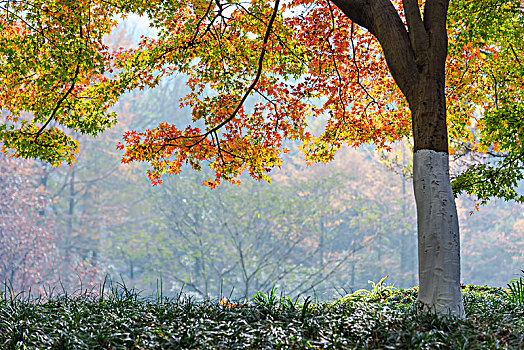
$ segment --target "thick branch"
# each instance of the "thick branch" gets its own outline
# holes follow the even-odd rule
[[[431,44],[430,50],[432,51],[432,60],[431,64],[435,66],[444,66],[447,55],[447,31],[446,27],[447,13],[449,5],[449,0],[427,0],[425,5],[424,14],[424,25],[429,35],[429,39]]]
[[[369,30],[373,25],[373,14],[370,8],[371,6],[367,0],[331,0],[332,4],[333,3],[342,11],[354,22],[363,27]]]
[[[262,49],[259,58],[257,71],[254,79],[243,96],[235,109],[232,114],[219,124],[209,130],[204,134],[201,137],[198,141],[190,146],[192,147],[197,144],[203,141],[209,135],[216,132],[227,124],[232,120],[233,120],[242,107],[244,103],[247,98],[255,88],[262,74],[263,68],[263,63],[267,48],[267,44],[271,33],[273,24],[278,12],[280,0],[276,0],[275,3],[272,15],[270,18],[263,41]]]
[[[331,0],[337,7],[347,15],[350,20],[366,29],[377,38],[381,45],[389,68],[398,86],[407,97],[411,96],[416,84],[419,79],[415,56],[415,52],[412,46],[406,29],[397,11],[389,0]]]
[[[418,0],[403,0],[403,5],[407,23],[408,27],[408,31],[412,46],[415,52],[417,59],[417,63],[426,56],[427,49],[429,44],[427,35],[421,15],[420,10],[418,3]]]

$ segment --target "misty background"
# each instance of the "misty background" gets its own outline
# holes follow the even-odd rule
[[[55,168],[40,162],[0,157],[0,279],[15,291],[30,290],[34,293],[43,293],[50,288],[68,292],[99,287],[107,276],[139,291],[145,296],[155,294],[161,280],[164,296],[186,293],[198,299],[228,297],[235,299],[251,297],[255,291],[267,292],[273,288],[290,297],[310,296],[323,300],[331,300],[361,288],[368,288],[368,280],[377,281],[389,274],[388,282],[398,287],[411,287],[417,284],[416,211],[409,169],[412,155],[408,144],[395,144],[391,154],[378,153],[372,146],[341,150],[333,163],[306,166],[296,144],[290,143],[282,168],[271,171],[272,184],[260,183],[244,175],[240,186],[225,184],[212,191],[201,183],[214,175],[206,169],[196,172],[187,166],[180,175],[163,178],[163,185],[152,187],[146,175],[147,166],[143,164],[122,165],[116,146],[126,130],[143,131],[165,121],[181,126],[191,123],[190,111],[180,108],[179,99],[187,93],[183,75],[165,79],[156,89],[129,93],[115,107],[120,123],[97,138],[76,135],[81,143],[77,164]],[[460,196],[457,201],[461,231],[462,282],[502,287],[524,267],[524,205],[495,199],[476,211],[474,198]],[[131,46],[144,27],[135,17],[114,42]],[[312,131],[320,131],[322,121],[312,121]]]

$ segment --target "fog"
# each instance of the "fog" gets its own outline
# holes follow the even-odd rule
[[[190,121],[188,110],[179,109],[179,100],[185,90],[183,77],[174,77],[153,90],[126,95],[115,108],[119,116],[119,124],[96,139],[78,135],[81,145],[77,163],[71,167],[52,168],[40,162],[1,158],[0,188],[2,192],[0,238],[0,279],[12,290],[42,293],[51,290],[71,292],[88,289],[99,290],[101,284],[109,278],[141,292],[145,296],[157,293],[160,287],[164,296],[172,296],[182,292],[197,299],[229,297],[236,299],[250,298],[255,291],[269,292],[272,288],[293,298],[309,296],[322,300],[331,300],[361,288],[369,288],[369,281],[377,281],[388,275],[387,282],[399,288],[417,285],[416,221],[411,178],[402,172],[391,170],[393,158],[409,169],[409,147],[398,143],[391,154],[381,155],[371,146],[354,149],[342,149],[332,163],[306,166],[296,144],[288,144],[291,150],[284,160],[282,167],[271,172],[272,183],[261,183],[244,176],[240,185],[225,184],[213,191],[201,184],[213,175],[207,168],[198,173],[186,167],[180,175],[165,178],[163,184],[152,187],[146,175],[147,166],[143,164],[122,165],[116,145],[126,130],[145,130],[164,120],[181,126]],[[502,287],[524,267],[524,205],[497,200],[475,209],[475,198],[459,197],[457,201],[461,231],[462,282]]]

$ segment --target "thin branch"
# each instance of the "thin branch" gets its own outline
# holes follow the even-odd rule
[[[356,50],[353,37],[354,35],[354,24],[353,21],[351,25],[350,38],[352,50],[352,56],[354,64],[356,69],[357,77],[356,81],[359,86],[363,89],[366,94],[373,102],[374,103],[378,105],[378,101],[370,94],[365,86],[361,83],[360,78],[360,69],[358,63],[356,59]]]
[[[78,63],[75,70],[75,74],[72,81],[70,88],[68,90],[62,97],[58,102],[55,107],[51,114],[51,115],[41,128],[38,131],[35,135],[36,137],[40,136],[43,132],[44,130],[55,117],[62,104],[66,99],[72,92],[74,89],[77,77],[78,77],[80,70],[80,64]]]
[[[181,46],[180,51],[186,50],[192,47],[196,44],[196,40],[199,35],[201,23],[207,18],[212,6],[213,2],[211,0],[204,15],[200,18],[196,26],[196,31],[192,38],[182,47]],[[215,15],[206,27],[205,31],[202,35],[202,37],[206,35],[210,30],[213,25],[214,21],[221,15],[221,10],[216,17]],[[155,58],[155,61],[162,59],[166,54],[175,50],[176,48],[173,47],[168,49],[161,54]]]
[[[509,46],[515,58],[515,59],[521,68],[522,68],[522,64],[514,48],[510,43]]]
[[[213,139],[213,134],[214,134],[216,140],[216,144],[219,156],[224,166],[226,165],[226,163],[223,157],[220,145],[220,141],[218,136],[216,132],[216,131],[211,135]]]
[[[266,52],[266,48],[269,38],[272,27],[278,11],[280,0],[276,0],[275,3],[274,9],[267,28],[264,39],[261,53],[259,57],[258,66],[257,72],[255,78],[244,94],[242,98],[234,111],[231,115],[218,125],[214,127],[209,130],[204,134],[200,136],[201,138],[195,143],[188,148],[190,148],[199,143],[203,141],[207,136],[216,131],[220,129],[227,124],[236,117],[237,113],[239,112],[248,96],[249,96],[256,86],[261,76],[263,69],[263,62]]]
[[[275,31],[271,30],[271,32],[276,38],[281,46],[286,49],[289,54],[294,57],[302,63],[302,65],[306,65],[305,64],[302,58],[295,54],[295,50],[291,47],[289,46],[287,42],[281,39],[281,38]],[[241,4],[236,4],[236,6],[241,8],[246,14],[254,18],[260,22],[267,26],[267,25],[263,19],[256,15],[251,12],[247,9]]]

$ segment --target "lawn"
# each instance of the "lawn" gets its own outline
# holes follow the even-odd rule
[[[280,297],[274,291],[267,294],[260,293],[244,304],[231,301],[196,301],[190,298],[165,299],[160,296],[147,299],[121,285],[104,294],[87,292],[77,294],[34,298],[13,295],[7,288],[0,299],[0,349],[7,349],[345,349],[349,348],[368,349],[493,349],[497,348],[524,349],[524,305],[517,300],[509,298],[507,289],[469,285],[463,287],[463,297],[467,318],[463,320],[438,316],[431,314],[417,315],[416,306],[417,288],[396,290],[382,294],[372,293],[336,302],[315,302],[308,298],[299,300]]]

